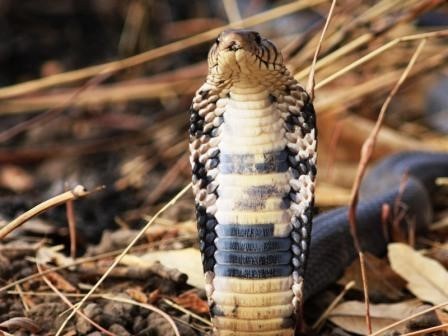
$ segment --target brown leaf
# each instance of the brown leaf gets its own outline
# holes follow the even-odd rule
[[[159,300],[160,296],[160,291],[159,289],[155,289],[155,290],[150,293],[149,292],[148,299],[150,304],[154,304],[155,302]]]
[[[412,300],[393,304],[370,304],[370,313],[373,333],[374,332],[381,329],[410,315],[415,313],[420,310],[426,308],[419,300]],[[368,335],[366,324],[365,315],[365,306],[364,302],[356,301],[347,301],[337,306],[329,315],[329,319],[335,324],[347,331],[363,335]],[[401,326],[393,330],[403,331],[406,326]]]
[[[177,227],[155,226],[150,228],[145,232],[146,238],[149,242],[156,241],[164,239],[168,239],[172,238],[177,237],[179,233],[179,229]]]
[[[448,243],[439,246],[439,245],[429,250],[426,254],[426,256],[432,259],[434,259],[441,263],[447,270],[448,268]]]
[[[209,308],[207,302],[201,299],[196,293],[192,291],[188,291],[175,298],[174,301],[185,308],[197,313],[204,314],[209,312]]]
[[[51,247],[43,246],[38,249],[36,255],[36,259],[39,264],[44,265],[52,262],[59,266],[63,266],[68,265],[73,263],[73,259],[66,256],[62,253],[58,252],[64,247],[62,246],[55,246]]]
[[[4,188],[9,189],[18,193],[24,192],[31,189],[34,184],[34,180],[32,176],[27,172],[23,169],[17,166],[10,165],[6,165],[0,168],[0,186]]]
[[[46,274],[46,276],[54,286],[60,290],[60,291],[68,293],[72,293],[77,291],[77,288],[69,282],[61,275],[55,272],[51,272],[51,273]]]
[[[147,304],[148,302],[148,298],[146,294],[142,292],[142,291],[141,287],[134,287],[126,290],[126,293],[133,299],[138,302],[144,303]]]
[[[149,267],[159,260],[164,265],[177,270],[188,275],[188,279],[187,283],[198,288],[204,288],[204,279],[200,253],[198,249],[192,248],[184,248],[186,249],[174,250],[152,251],[140,256],[128,255],[123,258],[122,263],[129,266],[143,267]]]
[[[15,329],[22,329],[28,331],[32,333],[38,333],[40,329],[38,325],[35,322],[28,318],[24,317],[15,317],[1,323],[0,324],[0,329],[7,330],[9,331]]]
[[[438,304],[448,300],[448,272],[439,262],[424,256],[406,244],[398,243],[394,243],[388,245],[389,254],[389,258],[392,268],[405,279],[408,281],[407,287],[415,296],[424,301],[430,302],[434,304]]]
[[[365,256],[367,277],[369,293],[369,297],[376,299],[385,298],[392,300],[400,299],[402,296],[401,290],[405,288],[406,282],[396,273],[392,269],[386,261],[366,252]],[[363,284],[362,280],[359,260],[357,259],[346,269],[343,278],[339,281],[344,285],[351,281],[355,281],[355,289],[363,292]]]
[[[448,313],[441,309],[437,309],[435,312],[437,316],[437,317],[441,323],[448,323]]]

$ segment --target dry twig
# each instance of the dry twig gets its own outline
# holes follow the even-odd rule
[[[324,86],[348,72],[363,64],[381,54],[394,46],[403,42],[409,41],[420,40],[425,40],[429,38],[433,38],[448,37],[448,30],[441,30],[439,31],[431,32],[411,35],[400,37],[392,40],[378,48],[370,52],[364,56],[346,66],[330,76],[319,82],[316,86],[317,89]]]
[[[322,324],[331,312],[338,304],[343,298],[348,291],[353,287],[354,287],[355,283],[354,281],[351,281],[346,284],[344,288],[325,310],[314,324],[313,323],[312,329],[316,330],[320,328]]]
[[[172,328],[176,336],[181,336],[179,331],[175,323],[171,317],[167,314],[158,308],[152,305],[148,304],[141,303],[134,300],[108,295],[101,295],[102,298],[108,300],[118,302],[125,303],[138,306],[152,311],[160,315],[164,318],[165,318]],[[78,304],[78,308],[80,306],[82,301]]]
[[[336,4],[336,0],[332,0],[332,3],[329,11],[327,17],[326,21],[319,40],[315,51],[312,63],[310,70],[306,89],[310,97],[310,101],[313,102],[314,100],[315,76],[315,68],[317,60],[325,34],[328,28],[330,21],[332,17],[333,11]]]
[[[399,80],[394,87],[386,99],[381,109],[376,123],[374,128],[364,143],[361,150],[361,156],[352,190],[348,216],[349,216],[350,229],[354,242],[355,247],[358,252],[359,256],[363,281],[364,295],[366,302],[366,322],[369,334],[372,332],[372,328],[370,319],[369,308],[368,286],[365,274],[365,267],[364,256],[360,242],[357,233],[356,214],[356,210],[358,202],[360,185],[366,170],[373,153],[377,137],[381,127],[387,109],[391,101],[403,83],[410,71],[421,51],[427,39],[423,39],[420,43]]]
[[[250,17],[240,21],[231,23],[228,25],[212,29],[203,33],[170,43],[165,45],[128,58],[103,64],[63,73],[14,85],[0,89],[0,99],[4,99],[40,90],[58,85],[62,85],[81,80],[98,75],[105,75],[142,64],[197,45],[213,39],[223,30],[235,27],[245,27],[257,25],[316,5],[324,2],[326,0],[302,0],[289,3]]]
[[[42,271],[42,273],[35,273],[23,278],[17,280],[0,288],[0,293],[5,291],[19,284],[25,283],[40,278],[44,275],[50,273],[80,265],[116,256],[122,253],[124,249],[120,249],[96,255],[89,257],[79,258],[72,262],[59,266],[52,267]],[[152,242],[136,246],[131,250],[140,250],[144,249],[146,251],[151,248],[153,248],[161,244],[165,244],[169,242],[176,242],[180,241],[183,237],[174,237],[176,238],[164,239],[156,242]]]
[[[61,325],[57,331],[56,336],[60,336],[64,329],[66,325],[87,300],[105,280],[111,272],[136,243],[143,237],[147,230],[160,215],[167,209],[176,203],[178,199],[182,197],[191,187],[191,183],[185,187],[169,202],[158,211],[146,224],[135,237],[122,252],[121,254],[116,257],[114,261],[108,269],[103,275],[83,298],[75,307]]]
[[[192,317],[208,326],[212,326],[212,323],[208,320],[204,318],[177,304],[167,299],[163,299],[163,303],[164,302],[174,308]]]
[[[389,330],[394,328],[402,324],[415,318],[444,307],[448,305],[448,301],[446,301],[439,304],[411,315],[401,320],[391,324],[390,325],[379,330],[373,333],[369,333],[369,335],[367,336],[378,336]]]
[[[86,190],[83,186],[79,185],[73,189],[58,195],[52,198],[37,205],[31,209],[21,215],[0,229],[0,241],[4,238],[10,233],[17,228],[22,225],[30,219],[51,208],[67,202],[78,199],[78,198],[87,196],[93,192],[99,190],[98,188],[90,192]]]
[[[424,335],[428,335],[432,333],[437,331],[448,330],[448,323],[445,323],[440,325],[432,327],[408,333],[402,334],[402,336],[411,336]]]
[[[74,211],[74,201],[70,200],[66,202],[66,214],[68,223],[70,240],[70,255],[74,260],[76,257],[77,235],[75,214]]]
[[[45,112],[37,115],[4,131],[0,133],[0,143],[5,142],[18,135],[26,130],[54,119],[58,116],[70,105],[86,91],[91,88],[95,87],[105,80],[111,76],[107,74],[105,75],[97,76],[88,81],[85,85],[75,90],[71,96],[70,96],[58,106],[51,108]]]
[[[57,289],[45,275],[42,275],[42,278],[49,288],[55,293],[56,293],[61,300],[70,307],[73,308],[73,305],[64,294]],[[112,336],[117,336],[117,335],[111,332],[110,332],[92,320],[81,311],[77,311],[77,314],[84,318],[85,319],[96,328],[101,332],[107,335]],[[43,270],[40,264],[36,263],[37,268],[39,273],[41,274]]]

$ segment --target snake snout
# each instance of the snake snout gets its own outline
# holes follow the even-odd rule
[[[236,51],[242,48],[240,44],[236,41],[230,41],[223,46],[222,45],[222,49],[232,51]]]
[[[218,39],[219,50],[225,50],[236,51],[242,49],[250,50],[252,48],[258,34],[258,33],[250,31],[242,30],[234,31],[236,30],[229,30],[223,32]]]

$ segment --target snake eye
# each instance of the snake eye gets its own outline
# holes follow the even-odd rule
[[[218,46],[220,42],[221,41],[220,36],[218,36],[215,41],[215,42]]]
[[[257,44],[261,44],[262,40],[260,34],[256,33],[255,36],[255,41]]]

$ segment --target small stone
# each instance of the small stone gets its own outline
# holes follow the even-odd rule
[[[118,324],[112,324],[114,325],[110,326],[109,331],[117,335],[118,336],[131,336],[131,335],[122,325]]]

